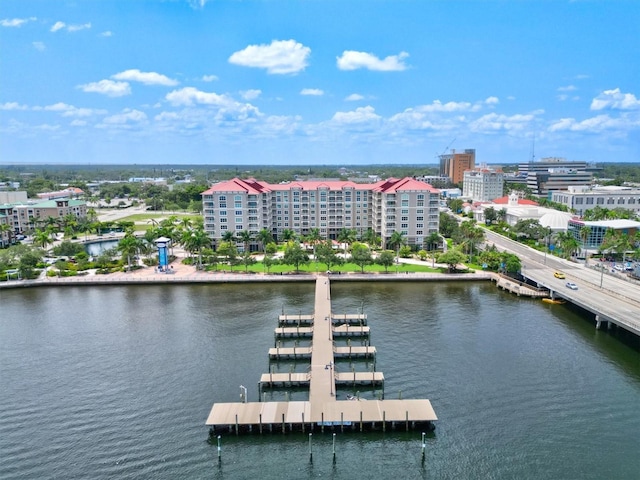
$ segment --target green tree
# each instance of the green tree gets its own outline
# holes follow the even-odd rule
[[[437,262],[447,264],[449,272],[453,272],[457,269],[457,265],[465,261],[467,257],[465,253],[456,248],[453,248],[437,256]]]
[[[237,239],[243,243],[243,250],[245,251],[249,251],[249,247],[250,243],[253,239],[253,234],[248,230],[244,230],[237,232]]]
[[[53,243],[52,234],[51,230],[47,229],[43,230],[35,230],[33,237],[33,244],[39,246],[44,249],[49,245]]]
[[[29,279],[34,278],[36,274],[35,271],[36,266],[42,261],[42,254],[38,251],[34,249],[31,249],[27,251],[20,257],[18,269],[19,269],[20,275],[23,279]]]
[[[132,268],[131,259],[137,255],[141,245],[141,241],[136,237],[132,234],[128,233],[119,241],[117,248],[121,253],[124,259],[126,259],[129,272]]]
[[[327,240],[318,244],[316,248],[316,253],[317,261],[325,265],[327,270],[330,271],[332,266],[342,264],[342,259],[337,254],[334,248],[331,240]]]
[[[255,259],[248,250],[244,250],[240,256],[240,262],[245,268],[245,272],[248,272],[248,268],[252,265],[256,263]]]
[[[271,267],[278,264],[279,260],[273,256],[268,254],[266,254],[263,260],[263,264],[268,274],[270,271]]]
[[[354,242],[351,247],[351,261],[360,267],[363,274],[364,270],[364,267],[371,264],[373,261],[370,249],[367,245],[359,242]]]
[[[345,256],[349,247],[352,243],[356,241],[357,231],[353,229],[342,228],[338,233],[337,237],[337,241],[344,246],[343,252]]]
[[[449,214],[445,212],[441,212],[439,215],[439,233],[448,238],[454,238],[458,233],[459,229],[459,225],[456,219]]]
[[[387,242],[387,246],[393,249],[395,249],[396,253],[396,261],[398,261],[399,255],[399,251],[400,247],[406,243],[406,239],[404,237],[403,233],[398,231],[394,231]]]
[[[377,256],[376,263],[377,263],[385,268],[385,273],[388,273],[388,268],[394,264],[395,260],[395,255],[393,251],[388,250],[384,250]]]
[[[300,245],[299,242],[289,241],[286,246],[284,252],[282,263],[288,265],[293,265],[298,273],[300,265],[304,264],[308,264],[310,260],[308,255]]]
[[[274,241],[271,233],[268,229],[264,228],[257,233],[256,238],[262,245],[263,249],[263,252],[266,253],[266,249],[268,244]]]
[[[235,263],[237,256],[237,248],[235,242],[231,241],[232,242],[226,241],[222,241],[218,246],[217,251],[219,255],[226,257],[227,262],[231,265]]]
[[[484,210],[485,225],[492,225],[498,218],[498,214],[494,207],[489,207]]]

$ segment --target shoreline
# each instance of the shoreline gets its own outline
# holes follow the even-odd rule
[[[173,274],[156,273],[141,275],[133,273],[115,273],[104,275],[95,275],[79,277],[46,277],[33,280],[13,280],[0,283],[0,290],[21,288],[67,286],[142,285],[195,284],[246,283],[275,283],[314,282],[318,277],[327,276],[327,273],[309,274],[302,274],[289,273],[285,275],[257,273],[189,272],[177,272]],[[361,273],[352,272],[343,274],[330,274],[329,276],[333,282],[384,281],[418,282],[431,281],[481,281],[494,280],[493,272],[482,272],[453,274],[410,272],[400,273]]]

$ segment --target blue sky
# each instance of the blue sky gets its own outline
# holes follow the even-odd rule
[[[548,156],[597,162],[640,162],[640,5],[637,0],[379,1],[373,0],[298,1],[186,0],[2,0],[0,7],[0,163],[179,163],[277,165],[434,164],[446,149],[476,148],[478,163],[515,163]]]

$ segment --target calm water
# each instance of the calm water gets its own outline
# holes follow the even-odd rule
[[[564,306],[552,306],[511,296],[488,284],[333,284],[334,313],[355,313],[363,304],[372,328],[372,344],[378,348],[377,368],[386,374],[386,398],[430,398],[439,418],[435,433],[429,436],[425,466],[420,463],[420,433],[337,434],[337,465],[331,463],[331,434],[314,434],[314,463],[309,465],[307,435],[223,437],[223,463],[218,467],[216,448],[208,443],[205,422],[213,401],[238,401],[240,383],[249,387],[249,400],[256,400],[259,375],[268,371],[267,349],[272,346],[278,312],[312,313],[314,284],[282,285],[230,285],[64,288],[0,291],[0,478],[79,478],[104,479],[249,478],[452,478],[639,479],[640,475],[640,350],[635,339],[594,329],[592,324]],[[302,370],[305,364],[273,363],[276,371]],[[380,392],[362,391],[361,395],[372,399]],[[362,371],[370,366],[359,362],[352,367]],[[350,371],[352,366],[342,361],[337,367]],[[285,398],[285,392],[275,392],[271,398]],[[300,390],[292,398],[306,398]]]

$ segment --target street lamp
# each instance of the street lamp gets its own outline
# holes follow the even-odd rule
[[[325,370],[329,370],[330,372],[330,395],[333,396],[334,396],[333,389],[333,362],[328,363],[330,364],[325,365]]]

